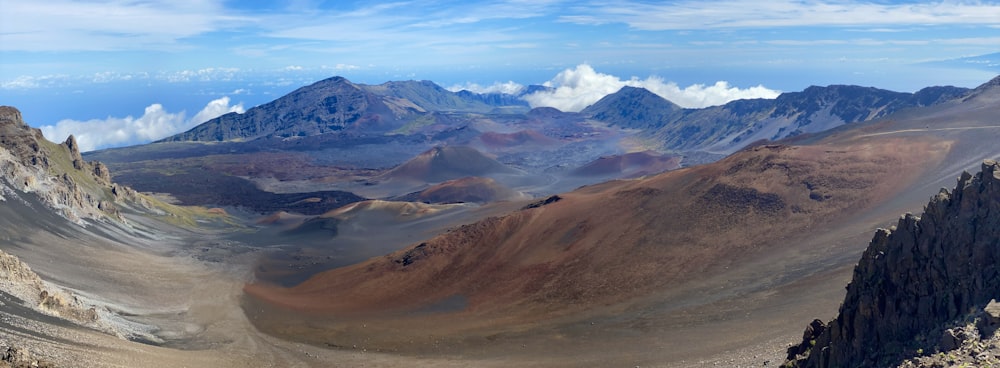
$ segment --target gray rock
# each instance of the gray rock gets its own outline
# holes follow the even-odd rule
[[[987,310],[980,324],[990,328],[991,334],[1000,318],[1000,306],[993,300],[1000,292],[1000,227],[1000,164],[989,159],[983,163],[981,172],[974,175],[963,173],[952,191],[939,193],[933,197],[920,217],[908,214],[900,218],[894,230],[878,230],[856,267],[838,316],[818,338],[807,358],[792,362],[795,366],[824,367],[884,366],[899,362],[910,352],[920,349],[930,351],[936,346],[942,350],[953,350],[970,337],[963,329],[946,330],[937,340],[933,337],[949,324],[966,316],[972,310]]]

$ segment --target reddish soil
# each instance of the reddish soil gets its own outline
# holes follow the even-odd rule
[[[274,311],[269,317],[257,316],[258,328],[287,338],[332,344],[361,336],[372,346],[405,351],[406,341],[433,336],[483,336],[514,331],[542,331],[546,321],[565,321],[635,303],[663,303],[663,295],[688,288],[744,262],[790,246],[786,241],[835,220],[865,211],[897,194],[905,183],[915,180],[925,168],[937,165],[949,150],[951,143],[932,139],[871,138],[843,144],[803,146],[760,146],[740,152],[717,163],[669,172],[648,179],[600,184],[564,194],[561,201],[456,228],[431,240],[385,256],[318,274],[296,287],[284,288],[263,284],[250,284],[244,289],[254,303],[261,301]],[[371,330],[353,331],[354,322],[364,320]],[[781,265],[768,265],[777,273],[783,272]]]
[[[416,201],[430,203],[462,203],[466,202],[477,203],[487,203],[516,198],[519,194],[490,178],[474,177],[467,177],[459,179],[451,180],[433,186],[413,195],[404,197],[404,200]]]
[[[669,155],[661,155],[652,151],[642,151],[600,158],[571,172],[572,175],[581,176],[610,176],[624,178],[646,176],[680,168],[681,157]]]
[[[446,146],[433,148],[379,176],[377,180],[402,181],[412,181],[420,183],[436,183],[471,176],[484,176],[490,174],[515,173],[513,169],[507,167],[473,148],[461,146]]]

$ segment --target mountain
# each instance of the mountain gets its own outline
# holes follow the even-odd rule
[[[745,366],[762,364],[748,359],[759,354],[782,354],[786,342],[802,331],[787,322],[833,311],[861,251],[856,245],[890,215],[920,207],[927,193],[984,158],[1000,156],[995,118],[999,107],[988,98],[1000,96],[1000,90],[985,85],[976,99],[951,99],[933,105],[900,110],[890,116],[769,144],[754,144],[711,164],[692,166],[645,178],[590,185],[459,227],[381,257],[321,272],[290,288],[252,282],[243,289],[263,312],[252,313],[258,328],[277,335],[341,346],[364,340],[366,347],[413,353],[435,349],[443,354],[474,354],[478,357],[502,356],[531,362],[560,350],[589,366],[606,366],[627,359],[630,365],[683,365],[713,351],[728,351]],[[865,297],[860,312],[884,308]],[[866,340],[861,346],[880,350],[879,340]],[[304,316],[330,316],[322,324]],[[835,100],[821,109],[845,106]],[[895,289],[918,287],[900,283]],[[816,110],[804,105],[794,111]],[[868,333],[863,325],[854,331]]]
[[[628,178],[655,174],[680,168],[681,158],[676,156],[663,155],[650,151],[644,151],[603,157],[571,171],[570,174],[576,176],[591,176],[621,178]]]
[[[250,109],[243,113],[229,113],[208,121],[188,131],[164,139],[159,142],[184,141],[213,141],[252,140],[268,136],[287,137],[307,136],[340,131],[355,128],[382,130],[393,128],[400,121],[427,111],[407,100],[388,98],[376,95],[342,77],[334,77],[298,89],[274,101]]]
[[[447,90],[430,81],[391,81],[378,85],[360,85],[360,87],[376,95],[387,97],[400,101],[407,101],[426,111],[447,112],[489,112],[502,105],[489,104],[486,100],[473,95],[456,93]]]
[[[496,107],[492,112],[506,112],[523,113],[529,111],[530,107],[526,101],[519,95],[515,95],[504,93],[477,93],[464,90],[454,92],[460,97],[466,100],[478,101],[488,105]]]
[[[398,181],[412,181],[422,183],[437,183],[465,177],[486,176],[500,174],[514,174],[518,172],[506,166],[470,147],[458,146],[443,146],[430,149],[380,176],[379,180]]]
[[[988,103],[1000,101],[1000,97],[997,92],[1000,88],[1000,76],[998,76],[979,86],[963,97],[963,101],[978,100],[984,103]]]
[[[1000,325],[997,303],[982,302],[995,287],[999,165],[983,159],[1000,157],[1000,84],[992,81],[960,97],[921,107],[901,108],[885,117],[767,143],[757,141],[717,161],[635,179],[577,184],[568,172],[596,159],[628,152],[650,142],[633,129],[622,129],[579,114],[539,108],[528,114],[428,112],[413,127],[414,132],[353,130],[298,138],[274,136],[248,141],[163,143],[103,153],[104,157],[136,153],[114,162],[133,166],[124,174],[83,158],[74,139],[52,144],[24,124],[16,110],[0,108],[0,185],[0,361],[30,352],[58,366],[212,367],[367,365],[402,366],[770,366],[786,356],[789,340],[820,347],[808,357],[881,360],[900,350],[907,363],[987,366],[996,360],[1000,337],[979,335]],[[399,178],[425,190],[429,174],[478,171],[477,161],[488,167],[518,165],[512,174],[494,172],[495,180],[520,175],[543,183],[509,188],[575,187],[570,192],[484,204],[429,205],[376,200],[317,206],[318,217],[280,213],[253,224],[260,216],[238,208],[176,207],[139,192],[132,201],[104,179],[146,174],[146,185],[219,195],[251,188],[276,195],[301,196],[299,203],[317,203],[316,190],[380,187],[374,179],[398,169]],[[452,149],[487,133],[535,132],[555,141],[545,151],[500,153]],[[918,211],[941,185],[954,186],[959,177],[959,190],[939,194],[921,217],[908,216],[892,231],[880,231],[867,254],[862,245],[899,213]],[[819,316],[834,316],[843,300],[843,323],[815,321],[804,342],[801,326]],[[493,137],[517,146],[518,135]],[[963,171],[981,167],[986,174],[962,175]],[[859,276],[847,292],[843,289],[857,269]],[[425,152],[412,166],[399,164]]]
[[[665,138],[668,145],[676,149],[699,150],[726,153],[745,145],[761,139],[774,140],[805,133],[817,133],[846,124],[873,120],[884,117],[905,108],[928,106],[960,97],[969,90],[955,87],[930,87],[912,94],[858,86],[833,85],[825,87],[812,86],[800,92],[784,93],[774,100],[736,101],[721,106],[707,108],[688,115],[675,129],[691,133],[686,139],[669,137],[667,131],[662,131],[656,136]],[[701,130],[701,126],[713,127],[710,131]]]
[[[909,106],[934,105],[965,92],[964,88],[934,87],[910,94],[852,86],[811,87],[803,92],[787,93],[774,100],[743,100],[704,109],[684,109],[642,88],[624,87],[577,114],[549,108],[527,109],[517,98],[549,89],[543,86],[531,86],[514,95],[487,96],[468,92],[453,93],[429,81],[396,81],[375,85],[355,84],[339,76],[304,87],[241,114],[226,114],[185,132],[152,144],[86,153],[87,158],[107,162],[117,181],[142,191],[168,194],[187,205],[234,206],[265,214],[280,210],[316,214],[362,198],[396,198],[447,180],[484,175],[476,172],[458,172],[441,177],[388,179],[413,167],[388,172],[434,147],[463,146],[479,149],[503,165],[528,175],[499,182],[518,191],[544,196],[607,179],[617,179],[637,173],[626,172],[566,177],[573,170],[600,159],[648,149],[684,158],[683,165],[711,162],[754,142],[817,133],[851,122],[876,119]],[[326,198],[309,206],[299,206],[307,198]]]
[[[699,151],[728,154],[759,140],[774,140],[805,133],[818,133],[844,124],[875,120],[906,108],[928,106],[962,97],[969,89],[954,87],[929,87],[912,94],[858,86],[832,85],[827,87],[811,86],[801,92],[784,93],[773,99],[735,100],[724,105],[697,109],[683,109],[644,89],[628,87],[606,97],[580,112],[593,119],[617,126],[644,129],[639,135],[662,144],[658,148],[674,152]]]
[[[625,86],[616,92],[605,97],[581,111],[581,113],[594,119],[616,126],[634,129],[644,129],[657,128],[672,119],[672,115],[680,111],[681,107],[643,88]]]
[[[826,324],[818,320],[807,329],[802,343],[789,349],[790,364],[799,367],[878,367],[899,365],[906,358],[954,350],[967,341],[989,340],[995,331],[1000,315],[986,316],[985,308],[1000,296],[1000,247],[1000,164],[988,159],[976,175],[964,172],[951,192],[943,190],[932,198],[920,216],[905,214],[893,228],[878,230],[859,261],[837,317]],[[987,362],[986,358],[973,356],[973,364],[981,366]],[[978,328],[962,329],[968,321],[978,321]]]
[[[278,137],[283,138],[311,136],[345,131],[378,132],[390,131],[429,112],[489,112],[504,105],[494,105],[476,96],[453,93],[429,81],[409,81],[387,82],[380,85],[355,84],[342,77],[333,77],[298,89],[276,100],[250,109],[243,113],[229,113],[204,123],[188,131],[164,139],[159,142],[253,140],[265,137]]]
[[[458,179],[450,180],[435,185],[421,191],[397,198],[397,200],[428,203],[479,203],[483,204],[520,198],[521,195],[490,178],[474,177],[466,177]]]

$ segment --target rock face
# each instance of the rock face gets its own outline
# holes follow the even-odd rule
[[[838,316],[827,324],[821,334],[806,337],[800,345],[789,348],[790,358],[789,365],[800,367],[871,367],[894,366],[909,357],[957,348],[970,338],[967,333],[949,327],[961,324],[962,319],[981,318],[992,299],[1000,297],[1000,173],[1000,163],[988,160],[983,163],[981,172],[975,175],[963,173],[956,188],[950,192],[943,190],[932,198],[921,217],[908,214],[902,217],[894,229],[879,229],[856,267]],[[989,331],[988,320],[981,332]]]
[[[71,221],[80,223],[85,219],[96,219],[106,217],[120,219],[119,205],[132,205],[150,207],[134,190],[111,183],[109,171],[105,165],[96,161],[87,162],[83,160],[76,140],[72,135],[62,144],[56,144],[46,140],[40,131],[25,124],[18,109],[7,106],[0,106],[0,201],[18,193],[34,193],[44,203]]]

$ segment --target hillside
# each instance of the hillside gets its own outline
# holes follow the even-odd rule
[[[558,349],[568,349],[586,365],[601,366],[617,361],[596,352],[610,346],[639,365],[678,363],[712,350],[757,348],[780,336],[802,333],[787,321],[808,316],[808,311],[829,310],[844,290],[833,281],[845,279],[861,250],[851,243],[867,235],[888,214],[918,207],[923,200],[920,192],[937,186],[983,158],[1000,153],[992,143],[1000,133],[994,121],[1000,89],[982,88],[975,96],[899,112],[886,119],[850,125],[774,145],[751,146],[715,163],[685,168],[642,179],[592,185],[559,195],[560,200],[527,205],[522,210],[463,226],[380,258],[323,272],[291,288],[253,282],[244,289],[264,312],[249,312],[257,327],[276,335],[337,345],[363,340],[366,347],[412,353],[429,349],[445,354],[480,352],[474,356],[516,355],[530,361]],[[333,316],[318,329],[312,316]],[[522,343],[537,347],[517,350]]]
[[[619,178],[629,178],[655,174],[680,168],[681,157],[658,154],[652,151],[642,151],[613,156],[603,157],[571,171],[570,175],[581,176]]]
[[[439,183],[424,190],[399,197],[397,200],[430,203],[478,203],[485,204],[494,202],[521,198],[523,195],[504,186],[492,178],[472,177],[464,177]]]
[[[460,146],[443,146],[430,149],[380,176],[377,180],[396,181],[410,181],[420,183],[437,183],[465,177],[486,176],[500,174],[515,174],[517,171],[504,165],[472,148]]]

